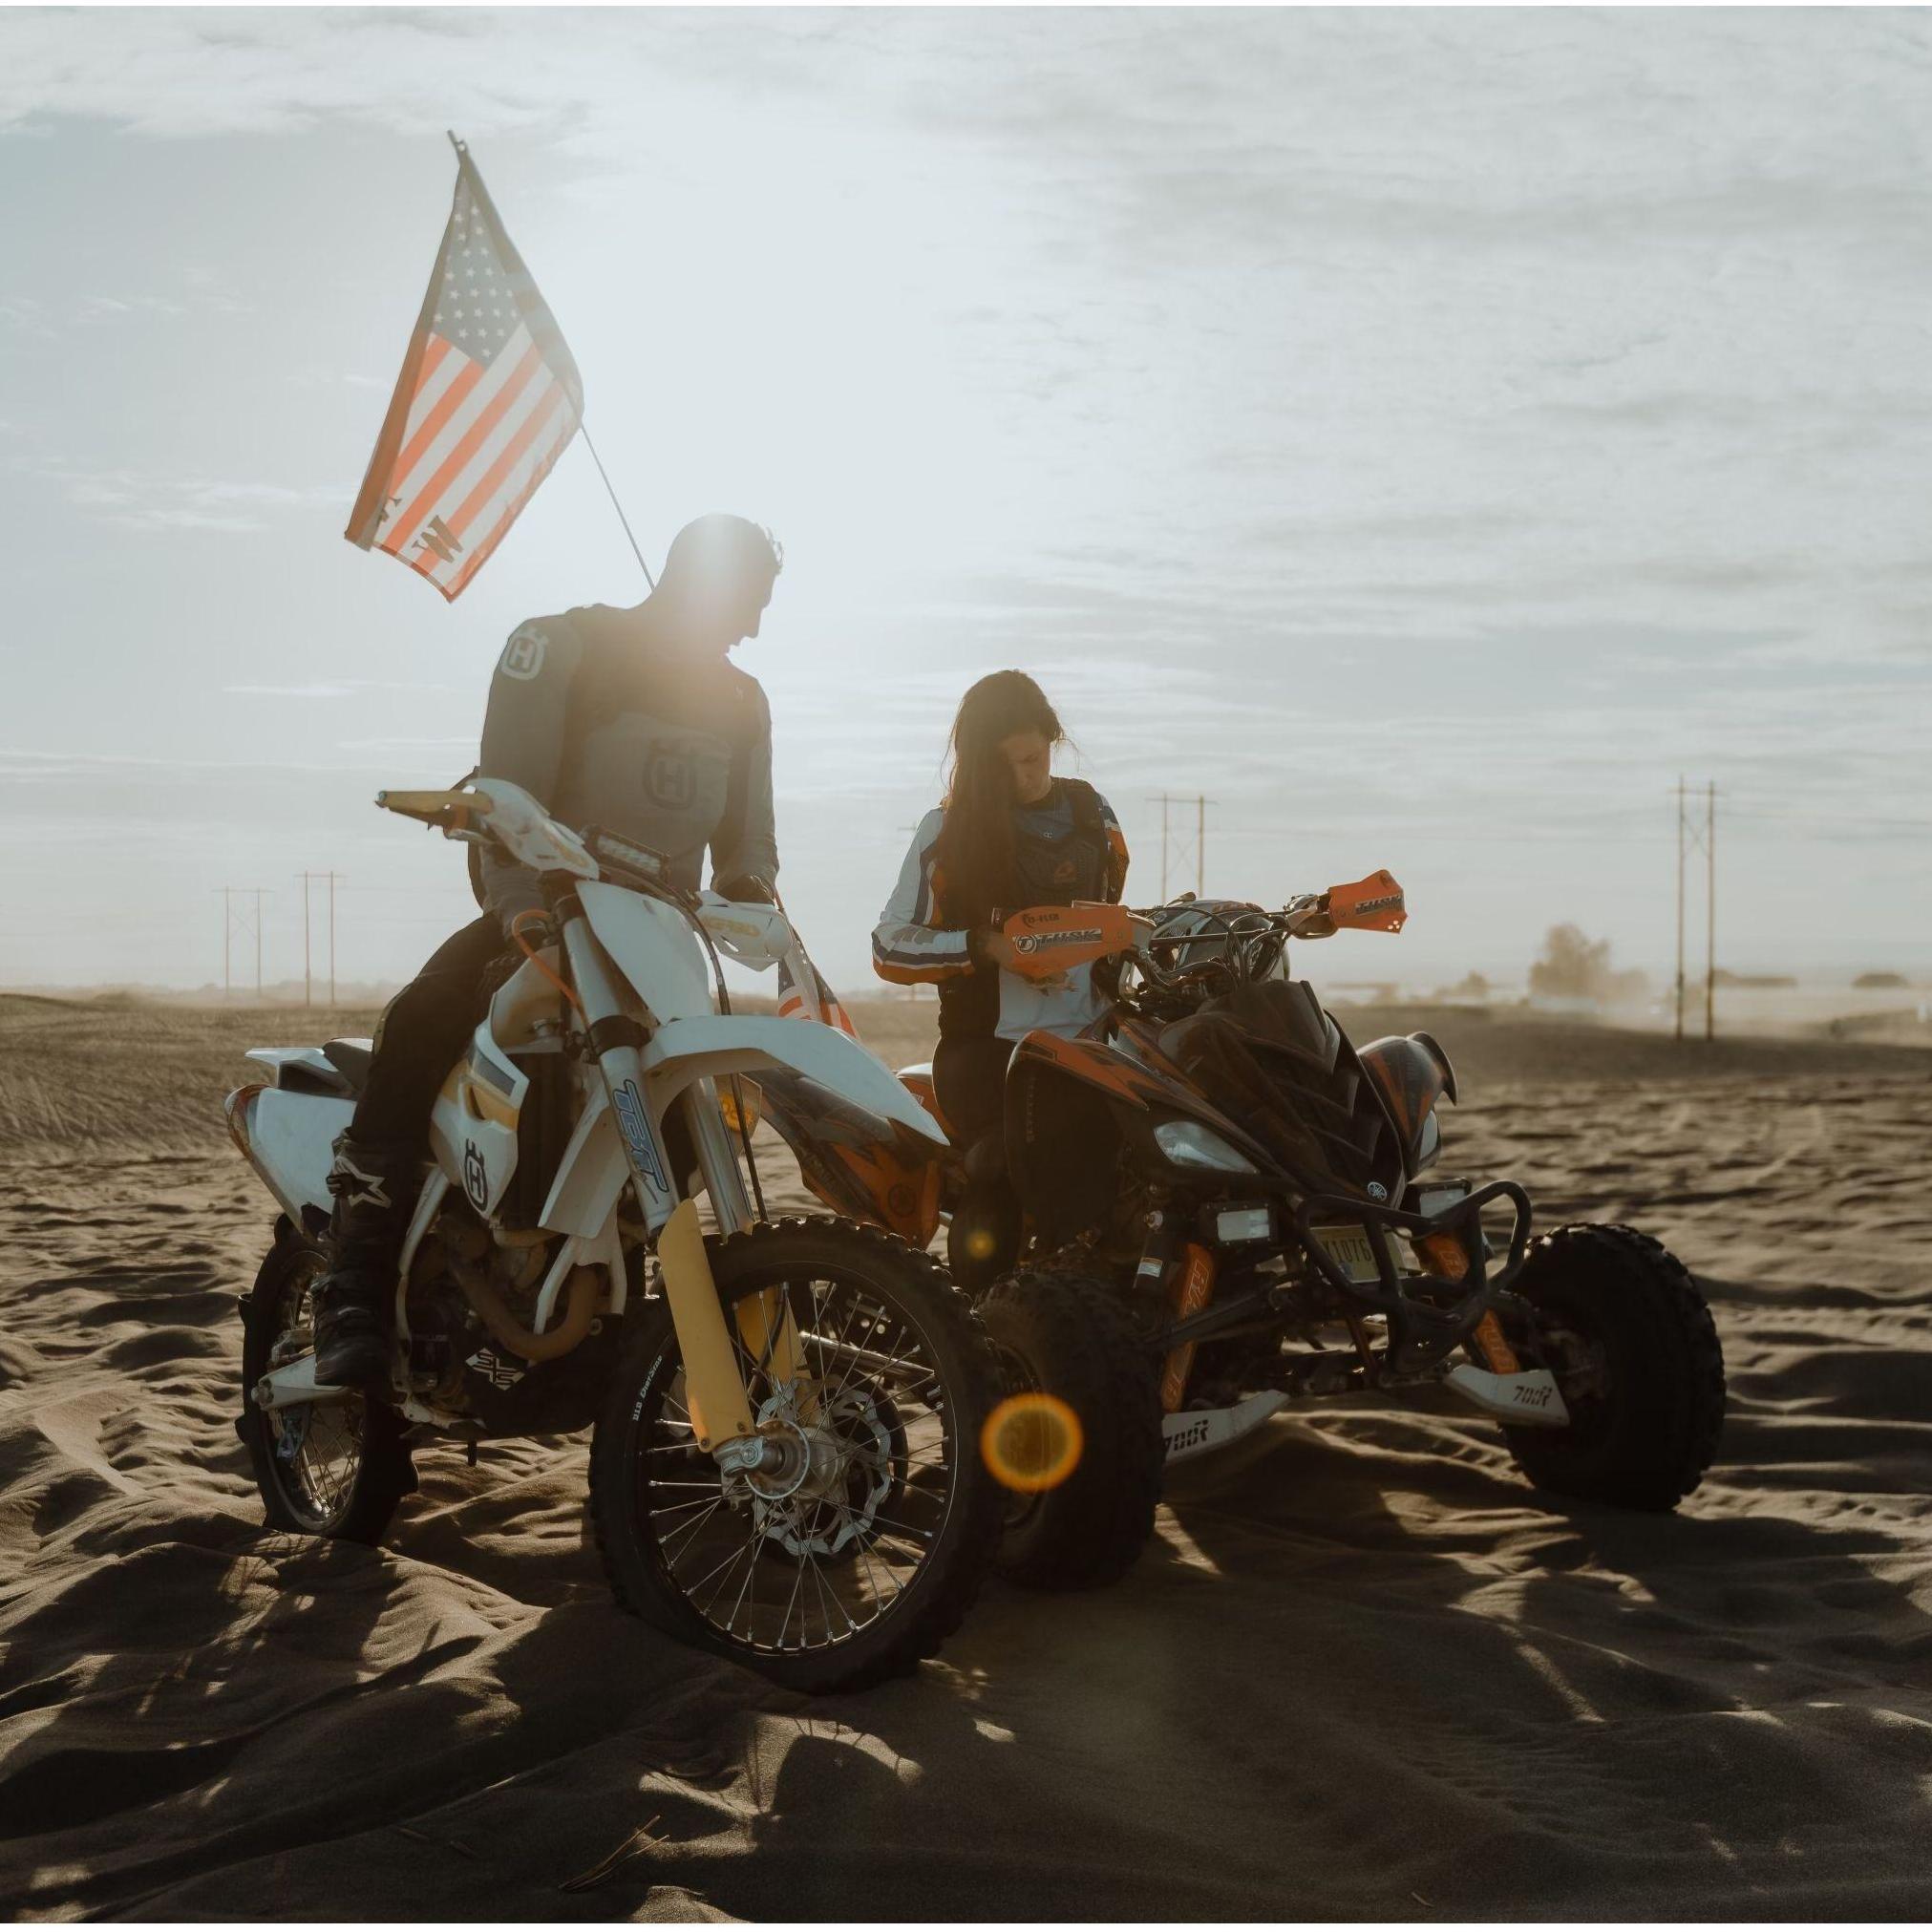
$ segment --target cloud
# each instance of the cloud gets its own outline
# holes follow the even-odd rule
[[[188,478],[135,469],[87,469],[56,461],[13,464],[31,471],[83,514],[120,528],[153,532],[184,529],[244,535],[267,529],[276,514],[308,513],[328,509],[345,510],[354,492],[348,485],[290,485],[252,480]]]
[[[235,684],[221,687],[225,694],[294,698],[303,700],[354,697],[372,691],[446,691],[451,688],[438,683],[363,680],[354,679],[293,684]],[[431,739],[375,739],[352,741],[342,748],[350,749],[414,743],[435,743],[470,742],[470,740]]]

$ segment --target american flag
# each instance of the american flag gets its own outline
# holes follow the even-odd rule
[[[407,358],[345,536],[362,547],[384,550],[422,575],[453,601],[495,549],[574,435],[582,418],[583,392],[577,367],[546,305],[506,235],[465,145],[457,143],[459,169],[452,211]]]

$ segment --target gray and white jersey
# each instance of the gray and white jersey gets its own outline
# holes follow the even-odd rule
[[[524,624],[511,636],[494,674],[482,737],[479,772],[519,784],[573,830],[596,825],[667,854],[675,884],[690,891],[702,883],[705,852],[711,850],[712,884],[754,874],[773,881],[776,873],[769,706],[757,682],[725,660],[684,653],[648,603],[634,611],[595,605]],[[542,906],[535,879],[526,869],[486,854],[480,870],[484,903],[507,924],[518,912]]]

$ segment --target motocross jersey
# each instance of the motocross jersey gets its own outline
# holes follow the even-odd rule
[[[881,977],[898,984],[935,983],[940,990],[942,1036],[993,1035],[1016,1041],[1031,1030],[1076,1035],[1106,1009],[1109,999],[1091,964],[1072,968],[1060,988],[1044,987],[1015,973],[974,963],[967,930],[944,925],[945,882],[937,853],[945,812],[936,808],[921,819],[893,892],[873,933],[874,967]],[[1056,776],[1045,800],[1014,811],[1015,875],[1006,911],[1086,900],[1119,901],[1128,866],[1128,850],[1117,820],[1102,796],[1083,781]]]
[[[478,771],[520,785],[561,821],[578,830],[593,824],[658,850],[669,858],[671,881],[687,891],[698,888],[707,845],[711,852],[713,883],[756,875],[771,882],[776,876],[769,709],[759,683],[721,657],[697,657],[680,649],[672,620],[647,605],[631,610],[597,605],[525,623],[513,633],[492,677]],[[486,853],[473,872],[480,902],[503,921],[542,902],[530,871]]]

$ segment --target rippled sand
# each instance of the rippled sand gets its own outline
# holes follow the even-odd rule
[[[1732,1401],[1717,1469],[1675,1518],[1558,1511],[1530,1493],[1481,1421],[1338,1408],[1284,1418],[1221,1459],[1175,1473],[1156,1544],[1123,1586],[1091,1597],[1044,1600],[992,1584],[943,1661],[884,1690],[811,1705],[661,1641],[613,1609],[584,1539],[583,1438],[419,1452],[424,1481],[381,1552],[266,1533],[234,1430],[244,1291],[273,1217],[212,1113],[240,1037],[303,1038],[311,1019],[121,1014],[0,999],[0,1909],[14,1917],[861,1918],[1086,1917],[1923,1917],[1932,1911],[1932,1089],[1926,1056],[1795,1045],[1693,1050],[1559,1027],[1440,1019],[1465,1081],[1446,1167],[1524,1178],[1542,1219],[1626,1220],[1665,1238],[1699,1274],[1718,1314]],[[909,1051],[929,1008],[860,1011],[869,1037]]]

